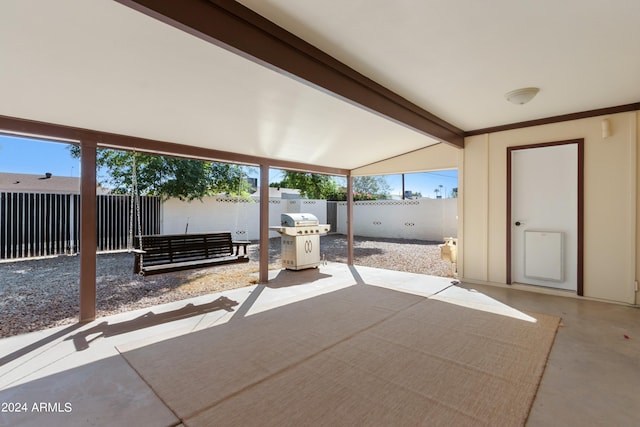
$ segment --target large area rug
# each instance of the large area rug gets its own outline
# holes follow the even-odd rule
[[[304,426],[500,425],[524,425],[533,401],[559,324],[559,318],[528,312],[537,321],[531,322],[462,307],[444,302],[368,285],[358,285],[240,319],[233,318],[229,323],[133,350],[119,349],[130,364],[187,426]]]

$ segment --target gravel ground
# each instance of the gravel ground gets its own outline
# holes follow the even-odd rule
[[[97,259],[97,316],[99,317],[250,285],[257,283],[258,261],[258,244],[251,244],[249,248],[250,262],[146,277],[142,277],[132,274],[133,256],[127,253],[98,254]],[[79,310],[79,259],[76,255],[8,262],[0,262],[0,338],[62,325],[76,323]],[[421,273],[452,278],[451,264],[440,260],[439,242],[431,242],[415,240],[356,238],[354,250],[355,264],[392,270]],[[346,262],[346,236],[333,234],[321,238],[321,251],[327,261]],[[280,256],[280,238],[270,239],[270,269],[278,269]]]

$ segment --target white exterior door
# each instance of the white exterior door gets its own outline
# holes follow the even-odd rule
[[[511,273],[512,282],[576,291],[578,279],[577,269],[578,263],[578,144],[569,143],[511,150]]]

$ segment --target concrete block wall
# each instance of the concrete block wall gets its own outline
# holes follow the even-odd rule
[[[391,238],[414,239],[436,241],[442,241],[446,237],[457,237],[457,199],[452,198],[448,199],[385,200],[354,202],[354,234],[358,236]],[[340,202],[338,206],[338,232],[346,234],[346,202]]]
[[[441,241],[446,237],[457,237],[457,199],[419,199],[400,201],[370,201],[356,202],[354,208],[354,234],[360,236],[398,238]],[[229,197],[208,197],[201,201],[197,200],[189,202],[172,199],[163,202],[162,207],[161,234],[172,234],[220,231],[230,231],[235,240],[257,240],[259,236],[259,202]],[[310,213],[316,216],[320,223],[327,223],[327,204],[325,200],[291,199],[269,199],[269,224],[275,226],[280,225],[280,214],[285,213]],[[340,202],[337,207],[338,229],[333,230],[346,235],[346,202]],[[277,232],[269,232],[270,237],[279,237]]]

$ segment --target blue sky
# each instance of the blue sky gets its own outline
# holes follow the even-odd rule
[[[68,149],[68,144],[38,141],[22,138],[0,135],[0,172],[6,172],[36,174],[42,174],[49,172],[57,176],[71,176],[78,177],[80,173],[80,164],[78,159],[72,158]],[[435,189],[441,190],[441,194],[448,197],[452,189],[458,186],[457,179],[457,170],[445,170],[441,171],[405,174],[405,189],[415,192],[420,192],[423,197],[436,197]],[[392,189],[392,195],[401,196],[401,175],[388,175],[384,177]],[[272,170],[270,180],[275,181],[282,179],[280,171]],[[255,171],[256,167],[250,169]]]
[[[48,171],[57,176],[73,176],[78,177],[80,173],[80,164],[79,159],[72,158],[67,144],[37,141],[23,138],[12,137],[0,135],[0,172],[7,172],[33,174],[43,174]]]

